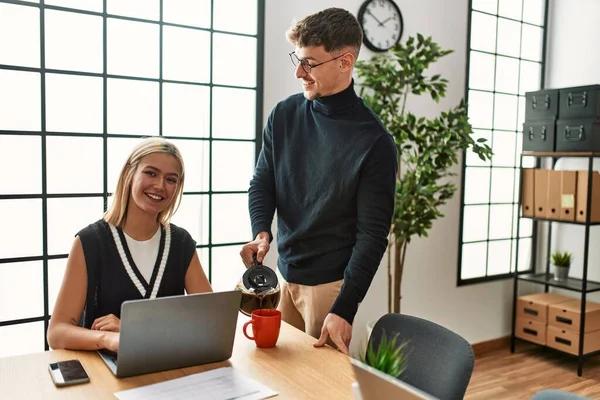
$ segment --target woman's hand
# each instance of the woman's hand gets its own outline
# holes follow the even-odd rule
[[[91,330],[98,330],[105,331],[120,332],[120,319],[113,314],[111,314],[98,318],[94,321],[91,327]]]

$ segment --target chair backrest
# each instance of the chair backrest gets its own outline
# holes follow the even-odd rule
[[[385,315],[377,321],[372,331],[368,345],[378,347],[384,332],[388,339],[398,333],[398,345],[404,341],[408,342],[405,348],[407,363],[406,369],[399,379],[433,396],[443,400],[463,399],[474,368],[474,355],[471,345],[462,337],[446,328],[432,322],[413,316],[391,313]]]

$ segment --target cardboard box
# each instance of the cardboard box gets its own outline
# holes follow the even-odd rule
[[[561,171],[561,207],[560,220],[567,221],[575,221],[575,204],[577,185],[577,171]]]
[[[534,174],[534,206],[535,204],[534,216],[540,218],[547,218],[547,203],[548,181],[548,170],[542,169],[535,169]]]
[[[587,200],[588,190],[592,190],[590,217],[590,222],[600,222],[600,173],[597,171],[592,171],[593,175],[592,180],[592,187],[588,189],[588,177],[589,175],[587,170],[577,171],[576,214],[576,220],[580,222],[585,222],[587,214]]]
[[[523,168],[522,171],[522,216],[527,217],[534,217],[534,178],[535,168]]]
[[[548,319],[548,308],[550,305],[559,304],[572,301],[575,299],[574,298],[555,293],[537,293],[535,294],[527,295],[518,297],[517,302],[516,318],[520,318],[542,322],[544,324],[546,324]]]

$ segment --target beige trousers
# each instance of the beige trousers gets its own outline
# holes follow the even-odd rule
[[[285,281],[285,280],[277,270],[278,279],[279,277],[281,295],[278,307],[282,314],[282,320],[318,339],[320,336],[324,320],[341,290],[343,280],[312,286],[302,285]]]

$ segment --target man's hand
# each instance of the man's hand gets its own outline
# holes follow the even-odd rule
[[[260,232],[256,237],[254,241],[250,242],[243,246],[242,250],[240,251],[240,255],[247,269],[253,265],[254,255],[256,255],[256,258],[259,263],[262,263],[264,259],[270,248],[269,238],[269,234],[266,232]]]
[[[103,332],[102,343],[102,347],[111,351],[117,352],[119,350],[120,334],[121,333],[115,332],[105,332],[104,334]]]
[[[329,313],[325,319],[318,342],[314,344],[314,347],[323,347],[329,336],[333,343],[337,346],[338,350],[347,355],[349,355],[349,347],[352,335],[352,327],[346,320],[335,314]]]
[[[111,314],[95,319],[91,327],[91,330],[98,330],[105,331],[120,332],[120,319],[113,314]]]

